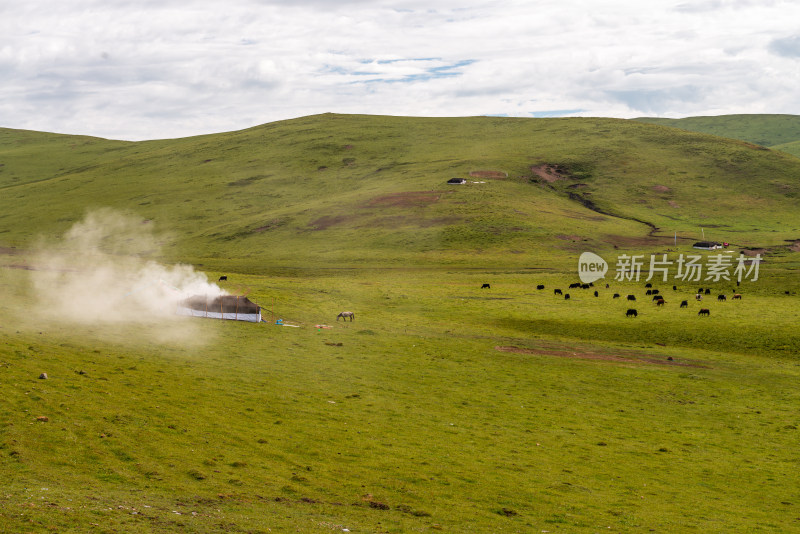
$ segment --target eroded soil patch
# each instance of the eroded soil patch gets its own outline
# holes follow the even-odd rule
[[[355,216],[345,215],[337,215],[335,216],[324,216],[314,220],[309,223],[309,228],[313,230],[324,230],[334,226],[340,225],[346,222],[354,220]]]
[[[557,165],[547,164],[540,165],[532,166],[529,169],[537,176],[548,183],[552,183],[556,181],[566,179],[568,176],[565,169]]]

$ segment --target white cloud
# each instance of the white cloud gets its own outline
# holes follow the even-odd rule
[[[209,0],[132,2],[117,0],[37,0],[0,7],[0,126],[133,139],[186,136],[242,128],[271,121],[324,112],[454,116],[489,114],[542,117],[555,111],[583,115],[630,117],[652,114],[675,116],[749,112],[800,113],[800,98],[796,91],[800,4],[792,1],[710,0],[703,2],[589,0],[487,0],[475,3],[368,0],[232,0],[223,4]]]

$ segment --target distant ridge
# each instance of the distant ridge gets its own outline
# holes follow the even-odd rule
[[[655,118],[647,117],[633,119],[638,121],[678,128],[685,130],[745,141],[789,153],[800,157],[800,116],[785,114],[738,114],[718,116],[701,116],[678,119]]]

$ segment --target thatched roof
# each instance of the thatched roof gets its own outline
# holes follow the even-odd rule
[[[193,310],[225,313],[254,314],[260,312],[260,306],[252,302],[245,296],[228,295],[216,297],[209,297],[200,295],[196,295],[186,299],[180,303],[180,305]]]

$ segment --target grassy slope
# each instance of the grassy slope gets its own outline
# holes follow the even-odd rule
[[[631,218],[657,226],[665,237],[677,233],[688,240],[699,238],[699,227],[724,228],[711,237],[748,246],[775,245],[800,235],[800,216],[795,208],[800,164],[796,159],[739,142],[628,121],[605,119],[514,119],[494,118],[432,119],[323,115],[264,125],[244,131],[174,140],[133,143],[5,131],[0,149],[0,214],[0,241],[22,247],[37,234],[57,234],[81,217],[87,206],[108,206],[132,211],[181,237],[165,249],[170,258],[204,263],[210,268],[227,268],[218,258],[231,258],[251,272],[273,265],[423,263],[492,263],[497,255],[522,265],[535,261],[545,264],[575,241],[601,250],[626,243],[618,236],[646,238],[651,228]],[[467,177],[473,170],[507,171],[510,179],[460,187],[443,184],[451,176]],[[531,165],[558,164],[568,169],[572,178],[549,184],[532,182]],[[441,192],[427,198],[404,200],[389,195],[425,191]],[[577,194],[616,217],[595,213],[568,194]],[[28,206],[48,206],[31,220]]]
[[[101,531],[275,532],[300,531],[404,532],[440,528],[456,532],[512,532],[563,529],[574,532],[620,531],[789,531],[796,527],[797,477],[796,465],[798,352],[800,344],[791,312],[797,297],[746,294],[744,302],[713,303],[710,320],[696,318],[698,303],[679,311],[672,296],[667,310],[639,301],[640,318],[625,319],[626,303],[580,291],[568,302],[551,294],[570,279],[559,275],[412,270],[374,273],[345,271],[317,277],[235,277],[262,303],[274,299],[278,315],[304,328],[207,322],[204,328],[216,337],[200,348],[149,341],[147,326],[84,329],[56,324],[13,325],[13,308],[31,309],[24,296],[0,303],[0,329],[5,341],[0,353],[0,377],[6,386],[0,416],[0,470],[4,478],[0,519],[11,530],[85,531],[97,523]],[[554,351],[563,356],[597,351],[634,359],[615,362],[497,351],[496,345]],[[358,311],[355,323],[333,323],[333,315],[344,306]],[[611,290],[643,296],[642,284],[616,285]],[[25,272],[4,269],[0,283],[11,284]],[[534,281],[547,284],[547,291],[532,290]],[[332,330],[317,330],[314,323],[334,324]],[[478,288],[491,279],[491,293]],[[753,311],[769,313],[753,322]],[[674,299],[690,297],[684,287]]]
[[[619,531],[786,532],[797,528],[798,336],[796,326],[797,292],[796,253],[774,253],[759,284],[743,283],[744,301],[703,301],[713,314],[699,320],[694,284],[670,290],[663,310],[646,299],[641,283],[598,285],[599,295],[575,289],[569,302],[551,292],[573,281],[575,256],[584,249],[661,252],[670,239],[652,239],[646,224],[592,212],[567,194],[579,193],[605,211],[657,224],[668,238],[673,230],[696,238],[696,221],[752,245],[775,245],[797,235],[797,160],[745,144],[663,127],[614,120],[414,119],[325,115],[199,138],[132,143],[4,130],[0,147],[0,243],[26,248],[37,234],[59,234],[93,205],[127,209],[171,231],[166,258],[204,262],[212,275],[229,273],[231,288],[248,287],[251,297],[302,328],[205,322],[205,345],[162,343],[143,325],[89,328],[35,319],[26,270],[0,268],[0,371],[4,400],[0,408],[0,524],[10,531],[191,532],[403,532],[440,529],[455,532]],[[434,202],[397,203],[392,192],[446,190],[445,179],[479,169],[507,170],[511,179],[454,188]],[[548,185],[531,181],[530,165],[558,162],[574,177]],[[630,302],[612,299],[610,293],[637,294],[638,319],[624,318]],[[597,352],[630,357],[616,362],[565,357]],[[368,263],[380,268],[321,270],[319,266]],[[334,323],[336,312],[355,309],[356,323]],[[21,263],[25,253],[0,256],[0,264]],[[496,346],[512,346],[546,353],[499,352]],[[718,283],[713,291],[730,294],[730,284]]]
[[[745,141],[763,146],[781,150],[792,143],[800,141],[800,116],[793,115],[763,114],[735,115],[692,117],[679,119],[652,118],[648,117],[637,119],[638,121],[679,128],[685,130]],[[791,153],[798,155],[788,150],[784,150]]]
[[[800,141],[795,141],[786,143],[775,145],[771,148],[777,150],[791,154],[797,157],[800,157]]]

